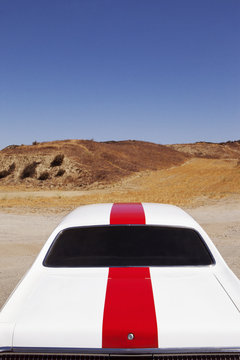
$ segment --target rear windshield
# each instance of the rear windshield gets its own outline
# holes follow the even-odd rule
[[[50,267],[82,267],[149,266],[164,266],[209,265],[214,263],[213,259],[201,236],[195,231],[191,229],[142,225],[110,225],[106,226],[76,227],[66,229],[59,233],[49,250],[44,260],[43,265]]]

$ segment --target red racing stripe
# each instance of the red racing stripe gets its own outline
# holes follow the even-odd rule
[[[109,268],[109,272],[104,311],[103,321],[102,344],[102,348],[158,348],[158,338],[157,325],[152,286],[150,276],[150,272],[148,267],[123,267],[121,268]],[[111,211],[110,220],[110,224],[145,224],[145,216],[143,208],[141,204],[114,204]],[[131,340],[127,339],[129,334],[133,334],[134,338]]]
[[[110,224],[145,224],[145,215],[143,207],[141,203],[116,203],[118,204],[114,204],[111,210],[110,219]]]

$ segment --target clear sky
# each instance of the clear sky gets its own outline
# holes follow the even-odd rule
[[[222,141],[240,139],[240,0],[0,0],[0,148],[13,144],[31,144],[33,140],[42,141],[76,138],[93,139],[97,141],[131,139],[151,141],[163,144],[202,141]]]

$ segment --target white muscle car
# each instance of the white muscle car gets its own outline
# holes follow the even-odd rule
[[[179,208],[169,205],[142,203],[132,204],[100,204],[79,207],[67,216],[54,231],[44,246],[32,267],[6,303],[0,313],[0,360],[53,360],[116,359],[141,358],[160,360],[240,360],[240,282],[228,267],[206,233],[189,215]]]

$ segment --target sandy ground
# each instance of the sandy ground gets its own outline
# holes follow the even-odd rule
[[[64,213],[52,214],[29,214],[25,215],[17,213],[12,209],[12,213],[0,212],[0,307],[4,303],[18,282],[31,265],[42,246],[47,239],[51,232],[65,214]],[[240,201],[232,198],[227,200],[212,201],[209,205],[206,205],[195,208],[185,208],[185,210],[193,216],[203,227],[210,236],[226,261],[235,274],[240,278]]]

